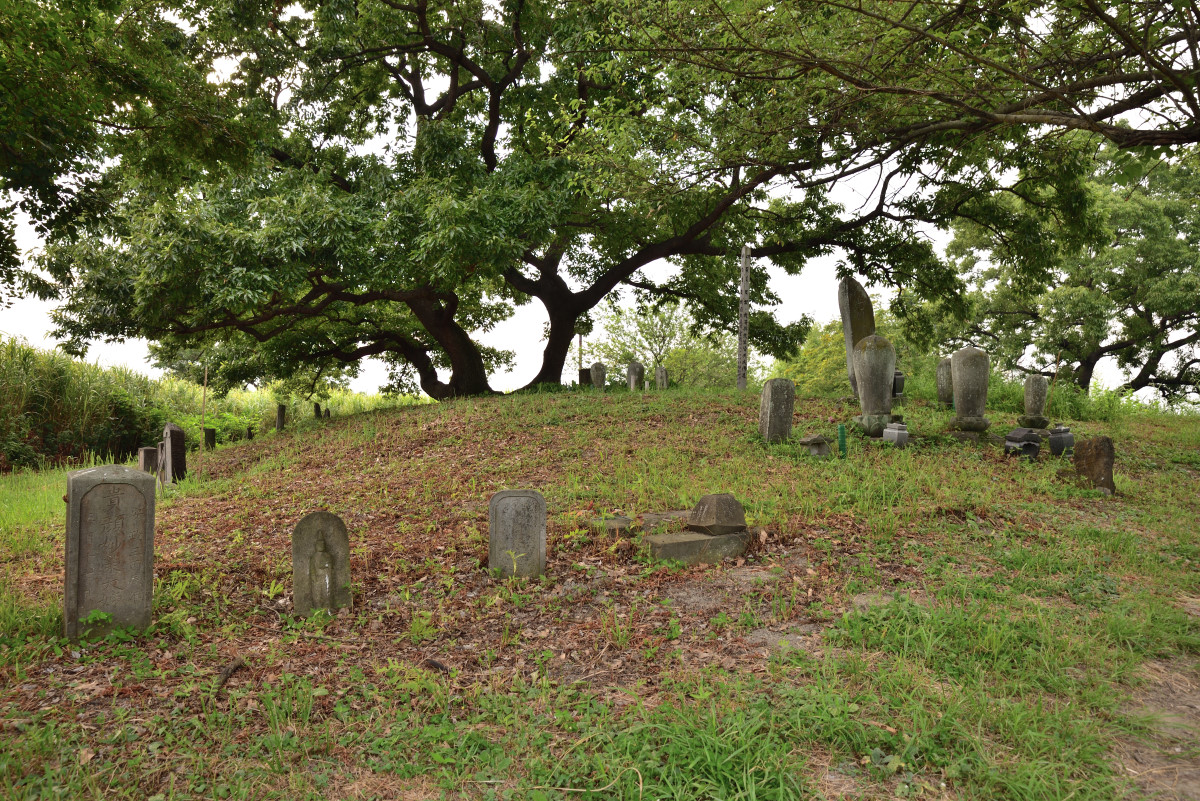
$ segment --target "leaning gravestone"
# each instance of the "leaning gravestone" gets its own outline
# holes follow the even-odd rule
[[[138,471],[156,475],[158,471],[158,457],[159,449],[155,446],[139,448],[138,455]]]
[[[295,526],[292,541],[293,575],[293,602],[296,615],[306,617],[317,609],[333,610],[351,605],[348,531],[339,516],[319,510],[306,516]]]
[[[765,382],[761,393],[760,404],[759,433],[767,443],[776,443],[785,441],[790,437],[793,419],[795,394],[795,383],[787,378],[774,378]]]
[[[946,357],[939,361],[936,372],[936,382],[938,403],[941,408],[947,410],[952,408],[954,403],[952,369],[952,357]]]
[[[499,571],[502,576],[534,577],[544,574],[546,567],[546,531],[547,509],[543,496],[535,490],[504,490],[493,495],[489,502],[489,568]]]
[[[989,358],[986,352],[969,346],[961,349],[952,356],[952,373],[954,405],[956,414],[950,425],[952,429],[969,432],[983,432],[992,424],[985,416],[989,376]]]
[[[891,410],[893,397],[892,393],[895,369],[895,350],[889,341],[882,336],[870,335],[860,340],[854,349],[853,361],[861,413],[853,422],[870,437],[880,437],[884,429],[892,420]]]
[[[852,389],[857,396],[858,389],[854,363],[854,349],[862,339],[875,333],[876,327],[871,300],[865,289],[852,277],[842,278],[839,284],[838,299],[844,334],[848,375]]]
[[[664,390],[668,388],[669,380],[667,369],[661,364],[656,366],[655,371],[655,378],[656,388],[659,390]]]
[[[1088,439],[1075,444],[1073,461],[1076,472],[1095,487],[1109,494],[1114,494],[1116,489],[1113,474],[1115,455],[1113,440],[1105,435]]]
[[[68,473],[65,557],[64,627],[66,637],[74,639],[84,633],[103,634],[115,628],[144,629],[150,625],[152,608],[155,477],[124,466],[110,465]],[[86,622],[95,611],[107,616],[94,624]]]
[[[185,433],[181,427],[173,423],[168,423],[164,428],[161,454],[159,460],[159,468],[163,483],[168,484],[182,480],[186,477],[186,462]]]
[[[644,380],[645,370],[644,365],[637,361],[632,361],[627,368],[627,379],[628,387],[631,391],[635,391],[641,388]]]
[[[606,366],[601,362],[596,362],[591,365],[590,369],[591,385],[598,389],[604,389],[606,385]]]
[[[1024,415],[1018,418],[1018,425],[1025,428],[1034,429],[1044,429],[1049,425],[1049,420],[1045,415],[1045,410],[1048,394],[1048,379],[1041,375],[1029,375],[1024,382]]]

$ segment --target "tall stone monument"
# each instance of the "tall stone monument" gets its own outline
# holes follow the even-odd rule
[[[645,374],[645,366],[636,360],[629,363],[627,370],[627,377],[628,387],[632,392],[642,388]]]
[[[295,526],[292,541],[293,575],[293,598],[295,614],[306,618],[315,609],[333,610],[351,605],[348,531],[339,516],[319,510],[306,516]]]
[[[953,393],[952,362],[951,356],[939,360],[936,372],[936,381],[938,404],[943,409],[949,409],[953,407],[954,398]]]
[[[65,557],[64,627],[66,637],[74,639],[85,633],[101,635],[115,628],[145,629],[151,623],[154,549],[155,478],[141,471],[118,465],[110,465],[68,473]],[[103,613],[103,619],[88,623],[94,613]]]
[[[838,300],[844,332],[848,374],[852,390],[858,395],[857,381],[854,364],[854,347],[865,337],[874,335],[876,328],[871,300],[864,287],[851,277],[846,277],[839,282]]]
[[[173,423],[168,423],[164,428],[161,452],[159,460],[159,471],[164,485],[185,479],[187,473],[186,460],[185,433],[181,427]]]
[[[542,575],[546,568],[546,531],[547,509],[543,496],[535,490],[504,490],[493,495],[489,502],[489,568],[499,571],[502,576],[534,577]]]
[[[1018,426],[1034,429],[1044,429],[1049,425],[1049,420],[1045,415],[1049,383],[1047,377],[1040,375],[1031,375],[1026,378],[1024,385],[1024,415],[1018,418]]]
[[[891,411],[893,398],[892,393],[896,356],[894,348],[886,338],[872,334],[859,340],[853,351],[853,362],[861,413],[853,422],[870,437],[880,437],[888,424],[893,421]]]
[[[601,362],[595,362],[590,367],[591,382],[594,387],[601,390],[605,389],[606,383],[606,366]]]
[[[790,437],[793,419],[795,394],[795,385],[793,381],[783,378],[775,378],[767,381],[763,387],[760,400],[759,433],[769,443],[776,443],[785,441]]]
[[[951,423],[951,429],[968,432],[983,432],[992,424],[985,416],[988,386],[990,371],[988,354],[982,350],[969,346],[956,351],[952,357],[952,374],[954,406],[956,414]]]
[[[655,382],[657,390],[664,390],[668,388],[669,384],[669,378],[667,370],[663,365],[660,364],[655,367]]]

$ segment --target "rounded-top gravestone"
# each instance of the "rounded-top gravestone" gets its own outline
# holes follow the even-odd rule
[[[319,511],[311,513],[300,520],[294,531],[292,542],[293,572],[293,600],[295,613],[299,616],[308,616],[315,609],[333,610],[351,605],[348,531],[341,518],[329,512]]]
[[[1047,377],[1040,375],[1031,375],[1026,378],[1024,385],[1024,415],[1018,418],[1018,424],[1022,427],[1033,429],[1044,429],[1049,425],[1049,420],[1045,415],[1049,383]]]
[[[664,390],[668,388],[669,380],[667,369],[661,364],[656,366],[655,371],[655,378],[656,388],[659,390]]]
[[[961,349],[952,355],[952,375],[954,404],[956,415],[951,422],[951,428],[969,432],[983,432],[992,424],[985,416],[990,369],[988,353],[980,349],[969,346]]]
[[[871,300],[864,287],[851,277],[847,277],[840,280],[838,294],[839,308],[843,325],[848,375],[852,390],[858,391],[856,373],[853,356],[855,347],[862,339],[875,333],[876,327]]]
[[[604,389],[606,385],[606,366],[601,362],[595,362],[590,367],[591,385],[598,389]]]
[[[489,501],[489,569],[498,570],[503,577],[533,577],[545,574],[546,556],[547,508],[543,496],[535,490],[504,490],[494,494]]]
[[[765,382],[761,393],[760,404],[759,433],[767,443],[776,443],[786,441],[791,435],[794,409],[795,383],[788,378],[774,378]]]
[[[892,395],[896,357],[894,348],[886,338],[873,334],[860,340],[854,349],[854,366],[861,410],[862,414],[854,418],[855,424],[871,437],[880,437],[887,424],[891,422]]]
[[[645,370],[644,365],[637,361],[631,361],[627,368],[627,377],[628,387],[631,391],[635,391],[641,388],[645,379]]]

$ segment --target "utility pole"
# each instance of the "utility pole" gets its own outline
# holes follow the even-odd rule
[[[739,390],[745,390],[747,386],[748,338],[749,277],[750,257],[750,247],[747,243],[741,250],[741,265],[738,340],[737,386]]]

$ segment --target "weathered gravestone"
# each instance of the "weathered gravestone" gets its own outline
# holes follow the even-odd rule
[[[322,419],[322,410],[318,401],[313,403],[314,414],[314,418],[318,419]]]
[[[326,420],[327,419],[331,418],[331,409],[327,407],[327,408],[324,409],[323,416]]]
[[[635,391],[641,388],[644,381],[645,370],[644,365],[637,361],[632,361],[627,368],[627,379],[628,387],[631,391]]]
[[[703,496],[687,517],[687,531],[644,535],[643,540],[654,557],[661,560],[676,560],[689,564],[716,563],[727,557],[738,557],[744,553],[750,542],[750,536],[747,531],[743,508],[733,495],[725,493]]]
[[[286,406],[282,404],[277,404],[275,427],[276,432],[280,432],[284,429],[286,414]]]
[[[580,368],[578,371],[578,384],[580,387],[591,386],[591,373],[590,368]]]
[[[253,440],[255,435],[253,426],[247,426],[246,433],[248,440]]]
[[[215,428],[206,427],[203,429],[204,439],[204,446],[205,450],[214,450],[216,447],[216,438],[217,432]]]
[[[1095,487],[1111,494],[1116,490],[1113,474],[1115,451],[1112,439],[1105,435],[1088,439],[1075,444],[1073,461],[1076,472]]]
[[[951,422],[951,428],[968,432],[981,432],[986,430],[991,424],[985,415],[990,370],[988,354],[982,350],[968,346],[954,353],[952,357],[952,374],[954,407],[957,415]]]
[[[848,375],[852,390],[857,394],[858,388],[854,362],[854,349],[862,339],[875,333],[876,327],[871,300],[865,289],[852,277],[842,278],[839,284],[838,299],[844,334]]]
[[[795,441],[797,445],[807,449],[809,455],[821,458],[828,458],[832,456],[832,451],[830,445],[834,441],[821,435],[811,435]]]
[[[138,471],[155,475],[158,473],[158,456],[159,450],[157,446],[139,448],[138,455]]]
[[[590,371],[591,385],[598,389],[604,389],[606,385],[606,366],[601,362],[595,362],[590,367]]]
[[[185,433],[181,427],[173,423],[168,423],[164,429],[159,460],[159,467],[162,483],[167,484],[182,480],[186,477],[186,458]]]
[[[880,437],[884,429],[892,420],[891,410],[893,398],[892,393],[895,369],[895,349],[885,337],[871,334],[861,339],[854,348],[853,361],[861,413],[853,422],[870,437]]]
[[[656,388],[659,390],[664,390],[668,388],[669,384],[669,378],[667,370],[662,364],[656,366],[655,371],[655,378]]]
[[[502,576],[509,577],[515,576],[530,577],[543,575],[546,568],[546,531],[547,509],[543,496],[535,490],[504,490],[493,495],[489,502],[489,568],[499,571]]]
[[[351,605],[348,531],[339,516],[319,510],[306,516],[295,526],[292,541],[293,577],[293,601],[295,614],[305,617],[317,609],[333,610]]]
[[[761,393],[759,427],[760,435],[769,443],[776,443],[785,441],[790,437],[793,419],[795,394],[795,383],[787,378],[774,378],[765,382]]]
[[[1018,425],[1025,428],[1036,429],[1045,429],[1049,423],[1049,419],[1045,415],[1049,383],[1047,377],[1040,375],[1029,375],[1024,382],[1024,415],[1018,417]]]
[[[85,633],[101,635],[115,628],[144,629],[150,625],[152,605],[155,478],[140,471],[117,464],[68,473],[64,609],[65,636],[74,639]],[[88,622],[93,613],[102,613],[103,618]]]
[[[718,493],[704,496],[699,500],[689,516],[687,525],[688,529],[713,536],[728,534],[744,530],[746,526],[744,509],[731,493]]]
[[[943,409],[949,409],[953,407],[954,397],[953,393],[952,362],[951,356],[940,360],[937,366],[936,375],[936,381],[938,404]]]
[[[1035,461],[1039,455],[1042,439],[1038,433],[1029,427],[1019,427],[1008,432],[1005,437],[1004,444],[1004,451],[1006,456],[1017,455],[1022,455],[1030,461]]]

